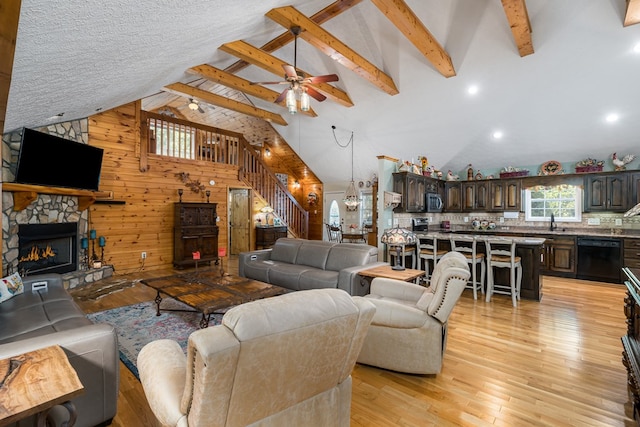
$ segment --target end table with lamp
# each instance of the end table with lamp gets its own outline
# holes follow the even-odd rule
[[[385,230],[380,241],[386,245],[386,252],[391,256],[395,256],[395,262],[392,269],[397,270],[404,270],[405,257],[408,255],[412,255],[412,267],[415,268],[416,264],[417,241],[418,239],[416,234],[409,230],[397,225],[393,228]],[[394,254],[391,252],[393,251],[397,252]]]

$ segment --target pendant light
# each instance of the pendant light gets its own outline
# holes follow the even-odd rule
[[[356,189],[353,177],[353,158],[354,154],[353,135],[352,131],[350,139],[346,146],[343,147],[344,148],[350,144],[351,146],[351,181],[345,192],[345,195],[343,201],[347,207],[353,210],[358,206],[360,202],[358,193]],[[332,126],[334,137],[339,146],[342,146],[339,144],[335,135],[335,126]]]

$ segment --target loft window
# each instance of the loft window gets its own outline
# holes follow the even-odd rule
[[[582,210],[582,187],[574,185],[559,185],[555,186],[538,186],[525,189],[525,221],[549,221],[552,213],[556,222],[580,222]]]

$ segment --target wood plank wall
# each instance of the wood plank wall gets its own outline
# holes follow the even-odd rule
[[[96,229],[97,234],[106,236],[105,259],[108,264],[114,265],[117,273],[128,273],[142,269],[141,251],[148,254],[143,266],[145,270],[165,268],[173,262],[173,206],[179,199],[177,191],[180,187],[184,190],[182,201],[187,202],[206,202],[204,194],[195,194],[176,178],[175,173],[188,172],[192,180],[199,180],[211,191],[210,202],[218,204],[217,214],[220,218],[220,225],[227,224],[227,187],[243,187],[242,183],[237,180],[237,167],[222,165],[213,165],[209,162],[188,161],[148,155],[148,169],[144,173],[140,171],[138,130],[136,120],[136,104],[132,103],[91,117],[89,121],[89,144],[105,149],[101,179],[100,190],[113,192],[113,198],[126,204],[95,204],[90,207],[90,228]],[[219,232],[219,247],[226,247],[228,233],[225,226],[221,226]],[[208,184],[211,179],[215,180],[215,186]]]
[[[175,173],[188,172],[191,179],[200,181],[211,191],[210,202],[218,204],[217,213],[220,218],[219,247],[226,247],[228,242],[227,193],[229,187],[245,187],[239,180],[237,167],[210,163],[205,161],[184,160],[148,155],[148,168],[143,173],[140,169],[140,147],[137,103],[133,103],[89,117],[89,144],[105,149],[99,190],[113,192],[113,199],[126,204],[94,204],[89,209],[90,228],[96,229],[98,235],[106,237],[105,262],[114,266],[117,274],[131,273],[143,269],[147,271],[165,268],[173,264],[173,204],[178,201],[177,190],[181,187],[184,191],[182,200],[186,202],[205,202],[203,195],[193,193],[175,177]],[[310,206],[307,200],[307,194],[312,191],[318,193],[318,203],[322,202],[322,186],[317,184],[293,189],[291,181],[289,187],[304,207],[310,209],[310,239],[322,239],[322,205]],[[143,264],[141,257],[143,250],[148,254]],[[211,179],[215,180],[215,186],[208,185]]]

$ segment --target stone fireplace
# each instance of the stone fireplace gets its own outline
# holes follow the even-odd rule
[[[19,244],[18,249],[18,271],[25,271],[29,275],[47,273],[68,273],[76,270],[78,266],[77,234],[77,223],[54,223],[50,224],[19,224],[18,229]]]
[[[2,191],[2,231],[3,235],[2,262],[3,277],[16,271],[22,274],[31,274],[55,272],[62,273],[65,287],[70,288],[111,276],[114,268],[107,266],[97,269],[90,269],[83,260],[80,238],[87,237],[89,226],[89,213],[87,209],[80,211],[77,197],[61,195],[41,194],[24,209],[16,211],[14,205],[13,192]],[[3,134],[2,182],[13,182],[15,178],[15,169],[19,152],[21,137],[21,131]],[[88,119],[83,119],[47,126],[36,130],[79,142],[88,143]],[[44,231],[44,237],[37,235]]]

